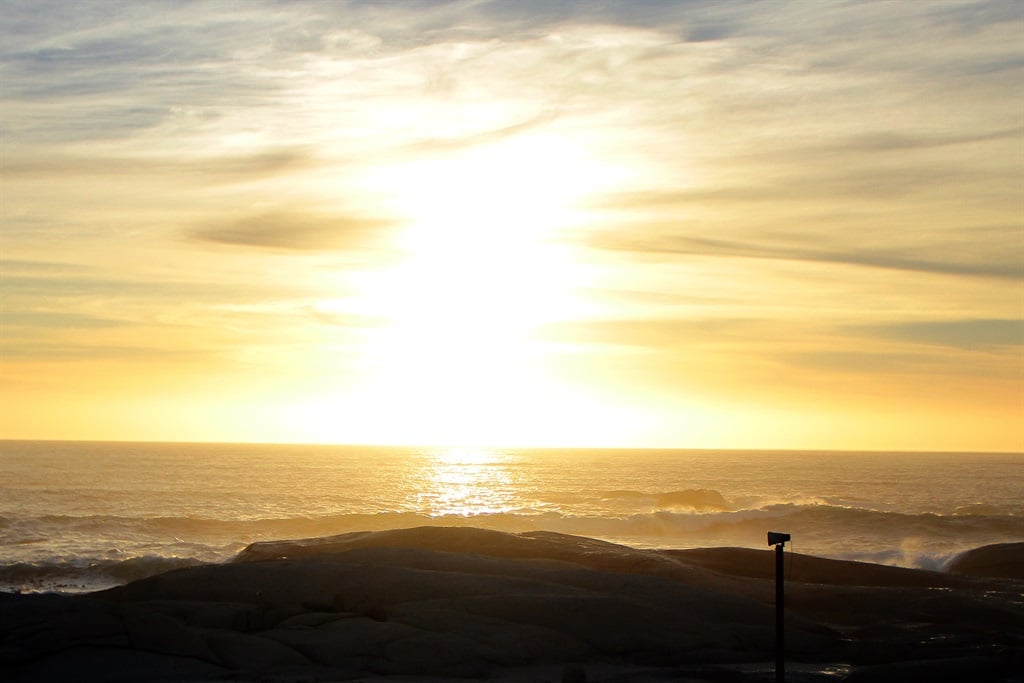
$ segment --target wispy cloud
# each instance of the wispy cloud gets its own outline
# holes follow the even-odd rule
[[[292,250],[328,250],[349,248],[369,245],[381,233],[396,225],[394,220],[351,216],[318,214],[303,212],[276,211],[247,217],[224,224],[192,230],[191,236],[199,240],[224,244]]]
[[[910,132],[897,133],[888,131],[865,132],[830,144],[826,143],[816,149],[822,152],[900,153],[904,151],[958,145],[967,145],[980,142],[1000,141],[1019,142],[1021,134],[1020,128],[1015,127],[983,132],[966,133],[951,131],[925,134]]]
[[[769,321],[720,317],[716,318],[687,316],[688,317],[612,319],[565,322],[549,324],[540,333],[547,340],[585,345],[591,344],[647,348],[663,351],[689,346],[706,344],[710,342],[743,341],[755,338],[765,341],[765,334],[773,334],[769,330],[777,327]]]
[[[203,362],[218,361],[222,363],[226,360],[222,354],[211,353],[209,349],[192,348],[181,346],[170,348],[151,345],[137,346],[122,344],[105,344],[86,339],[75,339],[62,343],[56,342],[24,341],[16,339],[10,341],[5,340],[2,347],[4,357],[10,361],[51,362],[84,362],[107,361],[130,362],[148,364],[186,361]]]
[[[521,121],[485,130],[447,138],[429,138],[417,141],[411,144],[402,151],[408,152],[438,154],[469,148],[511,138],[526,132],[537,129],[557,119],[558,113],[552,110],[538,114]]]
[[[747,241],[727,240],[681,234],[658,237],[631,237],[629,232],[619,233],[609,231],[593,238],[591,243],[602,248],[627,251],[710,257],[732,257],[783,260],[818,263],[831,263],[892,270],[948,275],[1014,280],[1024,280],[1024,255],[1004,251],[1000,244],[990,245],[991,259],[972,259],[951,247],[944,258],[930,259],[922,255],[920,249],[848,245],[837,245],[822,248],[812,240],[788,244],[782,241],[768,242],[761,236]]]
[[[1009,347],[1024,348],[1024,318],[1016,319],[968,319],[890,322],[876,325],[854,326],[850,328],[851,332],[900,341],[965,349],[985,350],[1000,347]],[[1021,369],[1024,370],[1024,357],[1021,357]]]
[[[72,266],[55,266],[51,272],[20,275],[3,275],[2,295],[8,307],[21,300],[78,301],[90,297],[105,299],[119,297],[131,299],[138,297],[150,301],[200,300],[210,298],[227,302],[247,302],[263,300],[273,296],[286,298],[307,290],[297,285],[283,282],[264,283],[206,280],[143,278],[134,273],[129,276],[91,272],[84,268],[76,269]]]
[[[14,311],[8,313],[4,313],[0,319],[5,327],[5,332],[8,336],[13,328],[36,328],[70,330],[83,330],[114,327],[124,325],[126,321],[96,316],[84,315],[79,313],[48,311]]]
[[[311,165],[313,158],[307,150],[287,149],[232,156],[224,155],[186,160],[179,158],[144,158],[110,157],[98,159],[89,155],[65,156],[54,155],[41,158],[20,158],[5,163],[0,169],[0,178],[59,178],[65,176],[133,175],[137,177],[172,179],[176,182],[235,182],[271,176]]]

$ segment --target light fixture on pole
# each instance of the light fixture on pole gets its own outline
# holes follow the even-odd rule
[[[776,662],[775,666],[776,674],[776,683],[785,683],[784,638],[784,570],[783,553],[785,543],[791,540],[791,534],[775,532],[767,532],[768,546],[775,546],[776,626],[776,646],[775,650]]]

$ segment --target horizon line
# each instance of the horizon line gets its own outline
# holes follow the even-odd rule
[[[674,446],[590,446],[437,444],[326,442],[244,441],[206,440],[96,439],[0,437],[0,443],[11,442],[118,444],[232,445],[237,446],[304,446],[338,448],[416,449],[431,450],[489,450],[494,451],[515,450],[550,451],[558,450],[573,451],[664,451],[782,453],[822,453],[897,454],[1004,455],[1016,455],[1024,457],[1024,451],[1012,450],[976,450],[896,449],[874,448],[863,449],[824,447],[714,447]]]

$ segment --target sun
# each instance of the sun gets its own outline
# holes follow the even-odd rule
[[[436,158],[417,159],[380,169],[378,182],[389,190],[394,210],[407,225],[395,242],[402,255],[398,263],[377,273],[364,294],[364,306],[385,321],[375,336],[370,355],[371,383],[377,401],[390,402],[396,429],[411,429],[436,443],[491,443],[519,437],[530,428],[522,422],[541,398],[558,392],[542,369],[547,346],[535,333],[547,323],[582,316],[587,304],[578,292],[586,286],[586,274],[572,246],[559,237],[587,219],[579,201],[599,186],[599,166],[578,149],[554,137],[537,136],[501,142]]]
[[[356,330],[340,326],[328,347],[338,372],[324,371],[281,417],[306,440],[502,449],[506,447],[624,443],[645,428],[637,408],[618,392],[587,381],[580,370],[588,361],[576,344],[554,341],[550,325],[590,320],[608,313],[591,293],[609,285],[574,237],[594,224],[595,198],[630,183],[632,169],[602,154],[600,143],[570,134],[534,131],[438,154],[418,154],[375,166],[361,176],[360,190],[402,227],[388,236],[389,255],[379,266],[323,276],[324,298],[315,307],[333,318],[371,321]]]

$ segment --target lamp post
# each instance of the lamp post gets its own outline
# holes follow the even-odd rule
[[[785,683],[785,663],[784,652],[785,648],[784,629],[784,566],[783,555],[785,543],[791,540],[791,535],[777,532],[767,532],[768,546],[775,546],[775,595],[776,611],[775,615],[776,627],[775,667],[776,677],[776,683]]]

